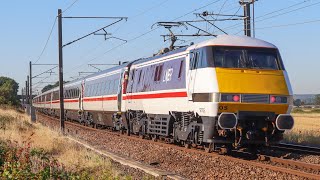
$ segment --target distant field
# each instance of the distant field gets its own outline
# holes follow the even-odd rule
[[[298,144],[313,145],[320,146],[320,113],[292,113],[292,116],[293,114],[295,120],[295,124],[293,130],[286,132],[284,138],[285,138],[284,142],[300,143]]]

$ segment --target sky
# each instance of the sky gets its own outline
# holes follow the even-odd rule
[[[120,0],[116,1],[94,0],[13,0],[7,1],[1,0],[0,5],[0,57],[1,61],[0,70],[0,76],[7,76],[16,80],[19,84],[21,89],[25,84],[29,70],[29,60],[34,64],[58,64],[58,31],[56,18],[58,9],[62,9],[64,17],[91,16],[128,17],[127,21],[124,20],[105,29],[114,38],[106,40],[101,35],[93,35],[63,48],[64,66],[64,80],[71,80],[79,76],[79,71],[88,73],[98,71],[87,64],[114,64],[120,61],[129,61],[139,58],[148,57],[170,44],[164,41],[160,35],[169,33],[164,27],[151,26],[156,22],[165,21],[199,20],[195,13],[201,13],[205,11],[216,13],[232,15],[242,15],[243,11],[237,0]],[[320,0],[260,0],[255,3],[255,37],[275,44],[279,49],[290,78],[294,94],[320,94],[319,70],[320,64],[319,54],[320,30]],[[116,19],[69,19],[63,18],[63,45],[114,22]],[[229,34],[243,35],[243,21],[224,21],[214,23]],[[56,67],[53,74],[45,73],[33,79],[33,88],[40,91],[47,84],[58,80]],[[188,37],[180,40],[176,44],[187,45],[193,42],[197,43],[214,37]],[[45,66],[33,65],[33,76],[36,76],[56,66]],[[194,28],[172,28],[175,34],[193,34],[197,32]],[[196,25],[215,34],[224,34],[207,23],[196,24]],[[110,67],[105,65],[96,67],[103,69]],[[127,44],[123,41],[115,38],[127,40]]]

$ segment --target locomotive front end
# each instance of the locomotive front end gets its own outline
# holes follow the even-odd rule
[[[282,139],[284,131],[292,129],[294,124],[293,117],[289,114],[292,108],[293,100],[291,86],[279,53],[276,48],[264,47],[225,47],[213,47],[213,57],[219,91],[216,133],[218,137],[214,138],[219,142],[223,142],[232,143],[235,147],[244,146],[252,144],[265,145],[279,142]]]

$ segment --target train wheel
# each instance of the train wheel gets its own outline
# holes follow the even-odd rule
[[[145,136],[144,135],[139,133],[139,138],[141,139],[145,139]]]
[[[222,155],[227,155],[231,154],[232,150],[232,145],[230,144],[231,145],[228,144],[223,146],[219,149],[219,154]]]
[[[152,141],[156,142],[157,140],[157,135],[151,135],[151,137]]]
[[[92,128],[97,129],[97,125],[94,123],[92,123]]]
[[[122,136],[124,134],[124,130],[121,128],[119,131],[119,132]]]
[[[249,153],[253,154],[257,154],[258,152],[258,146],[254,144],[250,144],[250,146],[249,144],[247,149]]]
[[[205,152],[210,153],[214,150],[214,144],[212,143],[210,143],[204,146],[204,148]]]

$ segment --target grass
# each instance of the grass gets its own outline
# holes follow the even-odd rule
[[[320,114],[314,113],[292,113],[293,116],[295,120],[294,128],[291,131],[285,132],[284,139],[285,142],[303,144],[305,145],[320,146]]]
[[[295,107],[294,109],[293,107],[292,113],[306,113],[307,114],[320,113],[320,109],[316,108],[313,109],[309,108],[311,109],[307,108],[301,108]]]
[[[29,123],[30,118],[22,112],[7,107],[5,108],[0,108],[0,179],[4,178],[7,179],[131,179],[131,177],[124,175],[118,170],[113,168],[110,161],[66,139],[58,133],[38,124],[33,124]]]

